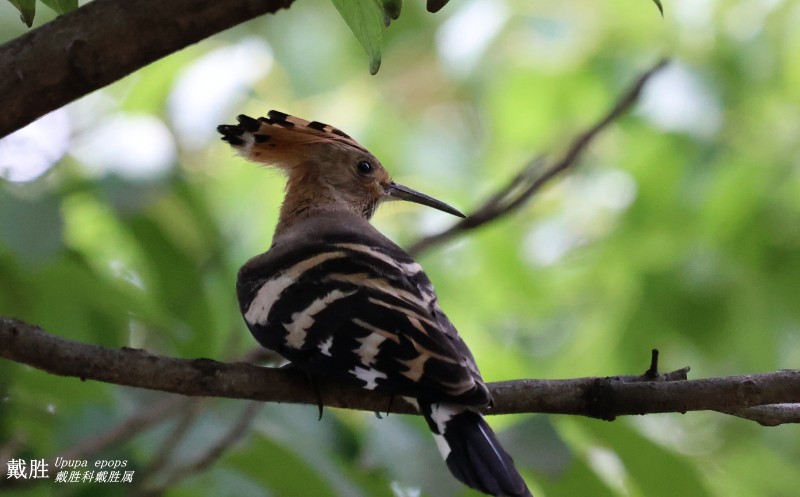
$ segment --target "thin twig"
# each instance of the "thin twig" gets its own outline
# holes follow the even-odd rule
[[[160,448],[141,471],[145,477],[149,474],[158,471],[171,456],[181,441],[189,432],[195,423],[200,412],[200,408],[204,404],[206,399],[202,398],[194,398],[182,409],[182,413],[177,422],[160,444]]]
[[[577,165],[579,157],[588,146],[603,130],[631,108],[637,100],[645,84],[657,72],[667,65],[668,60],[661,60],[637,79],[621,96],[604,116],[588,129],[574,138],[563,156],[547,167],[544,159],[538,157],[529,161],[512,180],[502,187],[485,202],[466,217],[442,232],[423,238],[412,245],[407,251],[414,257],[432,247],[446,242],[466,232],[474,230],[500,217],[505,216],[517,210],[530,201],[534,194],[557,175]]]
[[[186,404],[190,403],[193,399],[183,397],[169,396],[158,402],[140,410],[117,425],[97,436],[85,439],[79,444],[59,454],[62,459],[83,459],[112,445],[129,439],[158,424],[168,417],[177,410],[181,410]]]
[[[259,402],[248,402],[237,420],[219,440],[207,448],[200,456],[189,462],[175,468],[157,485],[145,488],[140,492],[135,494],[135,497],[156,497],[161,495],[169,488],[183,480],[208,468],[216,461],[246,434],[263,404]]]

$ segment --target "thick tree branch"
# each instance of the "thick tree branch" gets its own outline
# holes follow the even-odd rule
[[[0,138],[45,114],[95,90],[111,83],[163,57],[240,23],[266,13],[273,13],[290,5],[294,0],[157,0],[96,0],[78,9],[5,44],[0,47],[0,97],[4,110],[0,115]]]
[[[643,87],[652,76],[668,64],[668,60],[661,60],[644,73],[623,93],[609,110],[593,125],[573,139],[570,145],[561,157],[551,163],[541,157],[532,158],[509,182],[495,193],[484,203],[448,229],[417,241],[407,251],[415,257],[420,253],[432,247],[446,242],[466,232],[474,230],[501,217],[514,212],[528,203],[541,188],[559,174],[576,166],[582,153],[603,130],[629,110],[637,101]]]
[[[0,356],[55,374],[187,395],[234,398],[316,405],[317,396],[304,375],[285,369],[264,368],[244,363],[222,363],[207,359],[186,360],[156,355],[137,349],[113,349],[81,343],[51,335],[37,327],[9,318],[0,318]],[[609,420],[621,415],[709,410],[724,412],[753,419],[753,406],[767,406],[781,404],[800,404],[800,371],[789,370],[770,373],[695,380],[674,380],[685,377],[686,369],[664,375],[653,375],[653,370],[641,376],[558,380],[516,380],[488,384],[496,403],[486,414],[533,413],[574,414]],[[319,380],[323,404],[334,407],[381,412],[415,413],[410,406],[377,393],[343,384]],[[772,423],[797,421],[796,411],[794,417],[772,418]]]

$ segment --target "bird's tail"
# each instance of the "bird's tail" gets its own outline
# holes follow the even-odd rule
[[[420,405],[420,409],[429,425],[441,453],[453,475],[467,486],[494,496],[523,497],[531,497],[531,494],[509,455],[499,443],[494,433],[480,414],[464,406],[445,403]]]

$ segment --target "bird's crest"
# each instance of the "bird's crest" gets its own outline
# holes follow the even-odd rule
[[[246,115],[240,115],[236,118],[239,124],[218,126],[218,131],[223,135],[222,140],[228,142],[246,158],[253,161],[273,164],[283,167],[288,167],[308,153],[307,146],[319,144],[341,145],[369,153],[366,149],[348,135],[335,127],[316,121],[309,121],[274,110],[270,110],[266,117],[253,118]]]

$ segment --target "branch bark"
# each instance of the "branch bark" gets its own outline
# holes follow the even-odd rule
[[[0,99],[3,103],[3,111],[0,115],[0,138],[44,115],[80,97],[109,84],[163,57],[247,20],[291,6],[294,0],[170,0],[96,0],[80,8],[9,42],[0,47]]]
[[[580,415],[609,420],[621,415],[712,410],[754,419],[752,407],[782,405],[782,417],[773,417],[770,424],[797,421],[797,408],[793,417],[786,415],[787,404],[800,404],[800,371],[788,370],[769,373],[694,380],[683,379],[688,368],[664,375],[653,375],[652,369],[643,375],[600,378],[595,377],[557,380],[528,379],[489,383],[495,404],[486,414],[539,413]],[[317,395],[305,376],[293,370],[260,367],[244,363],[223,363],[207,359],[187,360],[153,354],[137,349],[113,349],[77,342],[52,335],[37,327],[11,318],[0,318],[0,356],[54,374],[193,396],[219,397],[314,405],[318,403]],[[323,402],[327,406],[368,411],[416,414],[411,406],[375,392],[348,385],[319,379],[318,386]]]

